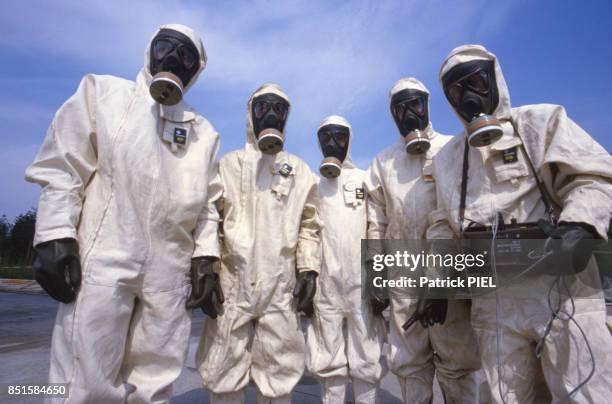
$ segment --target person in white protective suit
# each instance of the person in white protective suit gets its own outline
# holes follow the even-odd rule
[[[434,131],[429,119],[428,108],[428,89],[416,78],[401,78],[390,90],[390,110],[400,133],[398,142],[378,154],[374,159],[366,175],[365,184],[368,196],[368,239],[387,239],[424,240],[428,224],[427,217],[436,204],[435,186],[432,176],[432,159],[450,138]],[[395,297],[391,299],[391,309],[388,359],[390,370],[398,377],[404,402],[430,402],[433,397],[433,381],[435,372],[445,397],[451,402],[475,402],[478,396],[475,373],[480,367],[476,341],[470,325],[468,302],[459,300],[452,302],[444,324],[426,328],[416,323],[405,331],[402,327],[416,310],[416,299]]]
[[[216,319],[207,320],[197,355],[197,362],[205,387],[210,390],[212,403],[244,403],[245,389],[251,378],[257,386],[258,403],[289,403],[293,387],[299,382],[304,370],[305,341],[300,326],[298,310],[312,315],[312,302],[316,289],[316,279],[321,263],[319,206],[315,176],[303,161],[283,150],[284,132],[290,106],[288,98],[278,85],[268,83],[256,90],[249,99],[247,107],[247,142],[244,149],[231,152],[220,159],[219,168],[223,186],[223,195],[219,205],[223,218],[223,242],[221,265],[218,276],[225,300]]]
[[[307,348],[306,365],[308,370],[319,378],[322,389],[322,403],[327,404],[344,403],[347,384],[350,376],[353,387],[355,403],[376,403],[377,385],[383,374],[381,357],[385,334],[384,318],[374,315],[366,300],[362,298],[361,265],[360,257],[361,239],[366,238],[367,223],[366,200],[363,185],[364,171],[354,165],[351,158],[352,128],[344,118],[334,115],[323,120],[317,131],[318,140],[324,159],[320,167],[321,176],[318,180],[321,219],[323,223],[322,238],[322,263],[318,292],[315,298],[315,312],[307,331]],[[346,335],[342,332],[345,323]]]
[[[468,237],[470,223],[475,223],[496,233],[503,223],[528,223],[556,216],[559,223],[549,222],[549,240],[560,240],[560,248],[556,253],[565,253],[577,274],[568,289],[576,298],[553,291],[556,284],[565,277],[563,261],[547,266],[551,274],[535,273],[524,282],[472,299],[471,319],[478,339],[484,369],[496,403],[570,402],[607,402],[612,388],[611,338],[606,328],[606,312],[600,290],[585,298],[584,289],[600,283],[594,259],[571,247],[578,241],[607,236],[612,201],[612,157],[567,115],[564,108],[558,105],[542,104],[511,108],[509,92],[496,56],[477,44],[455,48],[441,65],[440,79],[449,102],[466,128],[463,134],[452,139],[434,158],[434,175],[437,191],[437,208],[431,215],[431,226],[426,233],[429,238]],[[561,306],[556,319],[548,302],[549,296]],[[527,288],[541,292],[528,295],[521,293]]]
[[[160,27],[145,50],[145,64],[134,82],[111,76],[88,75],[83,78],[76,92],[57,112],[36,158],[26,172],[26,180],[42,185],[34,242],[37,255],[34,265],[36,279],[53,298],[60,301],[51,346],[50,383],[68,383],[70,393],[66,403],[170,402],[172,384],[181,372],[187,353],[192,314],[185,307],[190,288],[189,268],[192,257],[202,260],[218,257],[218,214],[212,202],[222,194],[215,163],[220,138],[209,122],[181,99],[184,91],[193,85],[206,63],[206,55],[201,41],[194,31],[182,25],[173,24]]]

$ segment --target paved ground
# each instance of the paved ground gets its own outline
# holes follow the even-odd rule
[[[0,292],[0,383],[39,384],[47,380],[49,361],[49,349],[52,329],[58,304],[47,296],[39,293],[33,294]],[[172,404],[195,403],[209,403],[208,394],[201,387],[201,379],[195,368],[194,358],[199,336],[204,324],[204,318],[200,311],[194,318],[191,335],[189,358],[185,368],[175,384]],[[293,392],[292,402],[300,404],[320,403],[320,392],[318,382],[311,375],[305,375]],[[401,395],[396,379],[389,373],[382,382],[381,395],[382,403],[399,404]],[[40,399],[10,399],[0,396],[0,403],[38,403]],[[247,403],[255,402],[255,387],[251,384],[247,390]],[[347,399],[352,399],[349,388]]]
[[[16,284],[0,282],[0,383],[39,384],[47,380],[50,340],[57,307],[57,303],[30,284]],[[194,358],[198,340],[205,321],[203,315],[198,311],[194,318],[191,334],[189,358],[185,367],[174,387],[173,404],[194,403],[209,403],[208,394],[201,387],[201,380],[195,368]],[[294,390],[292,400],[293,404],[320,403],[320,389],[317,380],[306,374]],[[381,384],[381,404],[400,404],[401,393],[395,377],[388,372]],[[0,403],[30,403],[41,402],[36,399],[9,399],[0,396]],[[247,390],[247,403],[255,402],[255,388],[251,383]],[[440,391],[436,384],[434,403],[442,403]],[[608,318],[612,330],[612,306],[608,306]],[[346,400],[352,401],[351,390],[349,387]]]
[[[16,292],[30,294],[46,294],[38,284],[35,280],[19,279],[4,279],[0,278],[0,292],[8,291],[9,292]]]

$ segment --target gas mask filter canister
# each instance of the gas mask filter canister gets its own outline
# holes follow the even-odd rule
[[[266,128],[259,133],[257,140],[257,144],[262,153],[267,154],[276,154],[280,152],[283,148],[284,144],[284,137],[283,133],[278,130],[274,128]]]
[[[178,76],[170,72],[163,71],[156,74],[153,78],[150,87],[150,93],[154,100],[163,105],[174,105],[180,102],[183,97],[183,87],[181,81]]]
[[[335,178],[339,176],[341,172],[341,168],[342,164],[338,158],[333,156],[328,156],[330,157],[325,157],[320,166],[319,171],[322,176],[328,178]]]
[[[404,138],[406,144],[405,148],[407,152],[412,155],[417,155],[426,153],[429,149],[431,145],[430,141],[426,135],[422,131],[415,129],[406,136]]]
[[[468,143],[473,147],[483,147],[492,144],[501,138],[503,134],[503,130],[498,119],[491,115],[481,114],[473,119],[466,125],[466,129],[468,137]]]

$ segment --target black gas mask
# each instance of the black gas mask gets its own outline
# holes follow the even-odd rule
[[[161,29],[151,43],[150,56],[150,72],[153,77],[150,87],[151,96],[159,103],[165,105],[174,105],[181,101],[186,86],[197,73],[200,67],[199,53],[194,43],[183,33],[170,29]]]
[[[466,129],[468,133],[468,140],[471,146],[480,147],[494,143],[502,136],[503,132],[499,121],[492,115],[499,104],[499,95],[494,70],[494,62],[489,60],[473,60],[454,67],[445,74],[442,79],[444,92],[451,105],[463,119],[467,122]]]
[[[251,114],[254,132],[257,142],[258,147],[264,154],[275,154],[279,152],[283,149],[284,141],[284,136],[283,132],[289,112],[289,104],[287,100],[277,94],[269,93],[265,93],[255,97],[252,101]]]
[[[400,133],[405,139],[407,152],[411,154],[421,154],[426,152],[430,146],[429,140],[424,131],[429,124],[428,109],[428,93],[414,89],[404,89],[394,94],[391,98],[390,109],[395,122]]]
[[[350,132],[349,128],[345,126],[336,124],[329,124],[320,128],[317,134],[320,146],[324,157],[319,170],[322,176],[329,178],[334,178],[340,175],[342,164],[346,158],[348,151]]]

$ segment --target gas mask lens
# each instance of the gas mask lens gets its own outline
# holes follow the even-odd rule
[[[255,102],[253,109],[254,115],[257,120],[262,119],[270,110],[272,108],[280,120],[286,120],[288,112],[288,107],[286,103],[282,102],[276,102],[265,100],[259,100]]]
[[[465,90],[469,89],[481,95],[487,95],[489,91],[489,85],[490,81],[488,72],[482,69],[471,73],[463,78],[450,85],[447,89],[447,95],[451,104],[458,107],[461,103]]]
[[[342,147],[346,147],[348,140],[349,134],[343,131],[328,132],[326,131],[318,134],[320,144],[324,147],[326,145],[330,143],[332,139],[338,146]]]
[[[410,110],[414,113],[422,117],[425,113],[425,109],[424,100],[422,97],[415,97],[396,104],[393,107],[393,113],[398,121],[403,121],[405,117],[408,110]]]
[[[157,39],[154,44],[153,49],[153,57],[158,60],[161,60],[170,53],[174,46],[168,39]]]
[[[482,94],[488,93],[489,87],[489,77],[487,72],[483,70],[479,70],[465,78],[464,82],[469,88]]]
[[[175,49],[177,50],[177,54],[180,62],[186,69],[191,69],[197,61],[197,55],[188,47],[181,44],[181,43],[170,38],[158,38],[153,45],[153,56],[156,60],[161,61],[165,58]]]

